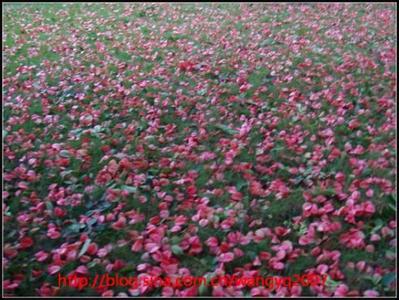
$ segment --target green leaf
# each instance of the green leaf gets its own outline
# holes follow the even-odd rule
[[[256,259],[257,253],[255,251],[251,251],[251,250],[247,252],[248,257],[252,260]]]
[[[91,268],[97,265],[97,262],[95,261],[91,261],[91,262],[87,264],[88,268]]]
[[[103,204],[99,206],[99,210],[102,211],[103,211],[109,208],[110,206],[111,208],[111,203],[107,202],[104,202]]]
[[[395,206],[391,204],[388,204],[388,205],[392,210],[396,212],[397,210]]]
[[[78,257],[80,257],[85,254],[91,242],[91,239],[87,239],[84,243],[81,250],[80,251],[78,255]]]
[[[199,90],[197,93],[198,95],[203,96],[207,93],[207,89],[204,88],[204,89]]]
[[[370,281],[375,285],[376,285],[380,282],[381,278],[382,277],[370,276],[364,276],[363,278]]]
[[[198,290],[199,294],[200,295],[202,296],[207,294],[209,285],[211,280],[214,275],[213,273],[209,273],[204,276],[206,280],[206,282],[205,284],[201,284]]]
[[[70,154],[68,150],[61,150],[59,154],[61,157],[66,157],[66,158],[70,157]]]
[[[387,286],[388,288],[395,279],[396,275],[393,271],[392,273],[385,274],[382,278],[381,282],[386,286]]]
[[[228,127],[228,126],[221,124],[216,124],[215,127],[223,131],[228,134],[234,135],[238,133],[239,132],[235,130]]]
[[[53,211],[53,207],[54,208],[52,203],[49,201],[47,201],[46,204],[46,206],[49,211]]]
[[[341,284],[341,282],[332,280],[330,277],[329,275],[326,281],[326,286],[327,286],[334,289],[336,287],[340,284]]]
[[[182,255],[183,253],[183,251],[181,247],[177,245],[173,245],[171,248],[173,254],[178,255]]]
[[[88,210],[85,214],[86,216],[90,216],[96,212],[96,210]]]
[[[240,180],[239,182],[238,180],[237,186],[237,190],[240,191],[243,187],[247,185],[247,181],[245,180]]]
[[[299,230],[299,234],[298,232],[299,235],[303,235],[307,232],[308,228],[306,224],[305,223],[301,223]]]
[[[98,133],[102,131],[103,129],[101,126],[97,125],[96,125],[93,130],[95,133]]]
[[[131,193],[135,193],[137,190],[137,188],[132,186],[123,185],[122,188],[122,189],[127,191]]]
[[[73,232],[78,233],[80,229],[80,224],[76,223],[75,223],[71,225],[67,228],[67,232],[70,231],[68,232]]]
[[[90,227],[91,226],[94,225],[97,221],[97,219],[96,218],[92,218],[88,220],[87,223]]]
[[[206,294],[208,290],[208,287],[206,285],[202,284],[201,284],[198,290],[199,294],[200,295],[202,296]]]
[[[373,228],[371,232],[374,233],[375,233],[384,226],[384,222],[380,219],[377,219],[375,223],[375,227]]]
[[[176,236],[173,236],[170,241],[172,244],[176,244],[180,242],[180,238]]]

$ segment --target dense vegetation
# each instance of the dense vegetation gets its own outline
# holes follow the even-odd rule
[[[3,4],[3,146],[4,288],[6,295],[96,295],[233,296],[246,295],[391,296],[395,294],[396,232],[396,5],[392,4],[172,4],[94,3],[54,4]],[[210,276],[218,274],[287,276],[306,273],[329,274],[325,286],[269,289],[263,287],[165,288],[72,288],[57,286],[57,275],[77,274],[87,276],[106,273],[133,276],[144,274],[167,276]]]

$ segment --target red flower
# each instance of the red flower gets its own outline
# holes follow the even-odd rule
[[[112,224],[112,228],[116,230],[120,230],[124,228],[126,225],[126,218],[122,216],[120,216],[118,220],[117,222],[116,220],[116,222]]]
[[[262,187],[261,183],[257,181],[251,181],[249,186],[249,190],[252,195],[257,196],[263,196],[265,193],[264,189]]]
[[[27,237],[23,237],[20,241],[20,244],[19,248],[22,249],[26,249],[31,247],[34,243],[32,238],[25,236]]]
[[[131,248],[132,251],[134,252],[138,252],[142,250],[143,246],[143,242],[142,240],[139,240],[135,241]]]
[[[91,243],[87,249],[86,253],[89,255],[95,255],[97,252],[98,251],[98,247],[96,243]]]

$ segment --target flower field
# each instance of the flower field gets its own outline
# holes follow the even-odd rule
[[[3,4],[3,88],[3,294],[7,296],[230,296],[288,297],[293,296],[396,296],[396,43],[397,4],[355,3],[286,4],[282,3],[187,3],[183,4],[151,3],[48,3],[44,4]],[[234,275],[239,277],[313,275],[327,276],[325,282],[306,286],[298,284],[270,288],[260,285],[221,284],[216,286],[120,286],[114,285],[60,286],[58,276],[97,278],[97,274],[170,277],[201,276],[207,280],[215,276]]]

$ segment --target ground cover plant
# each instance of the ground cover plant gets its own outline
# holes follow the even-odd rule
[[[396,4],[275,4],[188,3],[184,4],[116,3],[3,4],[3,55],[3,289],[5,295],[24,296],[324,296],[395,296],[396,277]],[[298,286],[269,289],[263,286],[123,287],[74,287],[57,285],[57,275],[93,276],[104,273],[128,276],[212,276],[226,274],[241,276],[291,276],[295,274],[328,274],[327,284],[310,287]]]

